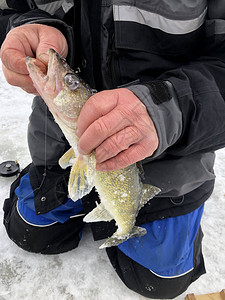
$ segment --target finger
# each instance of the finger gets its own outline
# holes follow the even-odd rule
[[[106,140],[98,147],[97,146],[95,157],[96,155],[96,160],[98,164],[103,162],[115,156],[122,151],[129,148],[131,145],[136,143],[140,141],[143,137],[143,135],[137,127],[132,126],[128,126],[119,132],[111,136]]]
[[[124,129],[126,127],[132,124],[132,118],[127,116],[124,108],[118,106],[107,114],[93,122],[86,130],[80,138],[79,143],[79,150],[81,154],[87,154],[96,148],[101,144],[109,137]]]
[[[127,149],[121,152],[116,156],[102,163],[96,165],[96,169],[99,171],[109,172],[110,171],[118,170],[124,168],[145,158],[146,156],[146,150],[142,143],[138,143],[140,144],[135,144],[131,146]]]
[[[40,96],[40,95],[35,88],[30,89],[32,88],[22,88],[22,91],[23,89],[26,93],[35,95],[36,96]]]
[[[96,120],[107,114],[115,108],[117,104],[118,97],[118,93],[114,92],[116,91],[114,90],[110,91],[104,91],[96,94],[89,98],[88,100],[83,107],[79,116],[77,125],[78,129],[77,132],[77,136],[80,137],[91,124]]]
[[[18,51],[17,51],[9,49],[7,50],[9,51],[3,52],[8,54],[4,55],[4,53],[2,56],[2,66],[6,72],[7,69],[8,70],[18,74],[28,75],[29,73],[25,62],[27,57],[28,56],[26,56]],[[45,75],[46,72],[46,68],[47,69],[46,65],[41,61],[37,59],[36,58],[35,63]],[[9,53],[11,53],[12,54],[8,56]]]
[[[26,55],[23,53],[17,50],[13,49],[7,49],[7,51],[2,51],[1,53],[1,57],[2,63],[6,69],[7,69],[16,73],[23,74],[25,75],[29,73],[28,72],[25,62],[26,58]]]
[[[3,65],[2,64],[2,69],[6,79],[6,81],[10,84],[14,86],[17,86],[21,88],[28,93],[36,95],[39,95],[35,87],[34,86],[29,74],[20,74],[15,72],[8,69]],[[45,72],[46,72],[45,66],[41,63],[36,63],[42,66],[42,71]]]
[[[68,48],[67,41],[64,35],[58,29],[51,27],[43,25],[37,27],[39,36],[40,42],[37,47],[36,52],[36,57],[46,63],[48,62],[48,54],[49,48],[53,49],[57,52],[63,57],[66,58],[66,57],[68,53]]]
[[[2,69],[6,79],[8,83],[12,85],[21,87],[22,88],[28,88],[28,87],[32,88],[33,86],[32,80],[31,79],[27,73],[27,75],[19,74],[15,72],[11,71],[7,69],[6,69],[4,65],[2,65]]]

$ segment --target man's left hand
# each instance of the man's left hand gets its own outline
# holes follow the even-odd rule
[[[152,155],[158,146],[158,136],[154,125],[148,113],[144,104],[129,90],[125,88],[110,90],[97,93],[88,99],[81,111],[78,121],[78,126],[77,135],[79,139],[78,149],[81,154],[88,154],[95,150],[96,156],[97,170],[102,171],[111,171],[123,168]]]

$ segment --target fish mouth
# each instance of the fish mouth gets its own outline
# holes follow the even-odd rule
[[[48,67],[47,76],[52,75],[50,74],[54,74],[54,71],[55,73],[57,68],[59,69],[62,64],[62,60],[60,56],[54,49],[50,48],[48,51],[49,60],[48,61]]]
[[[65,60],[53,49],[51,47],[48,51],[48,57],[49,55],[47,74],[44,74],[37,64],[37,60],[36,58],[28,57],[26,59],[26,64],[31,78],[35,87],[41,96],[45,93],[54,98],[59,94],[63,87],[63,79],[64,75],[66,72],[66,64]]]
[[[59,55],[55,50],[50,48],[48,52],[49,56],[48,67],[46,78],[47,82],[46,83],[46,88],[51,90],[55,92],[55,96],[57,96],[62,89],[63,88],[62,81],[63,75],[62,64],[61,59]]]

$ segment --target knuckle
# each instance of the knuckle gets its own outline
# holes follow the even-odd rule
[[[126,131],[125,133],[126,129],[121,132],[119,132],[116,134],[107,139],[108,144],[108,148],[109,146],[116,154],[126,149],[132,144],[136,142],[138,134],[132,132],[128,129],[127,133]]]
[[[119,131],[117,134],[116,132],[116,134],[112,136],[108,139],[110,143],[110,147],[114,148],[112,149],[116,148],[121,150],[125,147],[123,146],[125,141],[124,139],[124,135],[122,133],[121,135]]]
[[[111,158],[116,156],[122,149],[121,148],[118,144],[114,142],[113,138],[109,138],[101,144],[96,150],[96,160],[99,161],[104,161]]]
[[[112,153],[114,153],[114,155],[120,152],[123,148],[122,148],[120,143],[118,143],[118,141],[114,138],[116,137],[110,137],[112,138],[108,138],[106,142],[106,143],[105,147],[106,146],[109,152],[110,151]]]
[[[105,135],[109,136],[108,135],[110,131],[110,126],[109,126],[107,121],[105,117],[101,118],[97,120],[96,121],[94,125],[95,126],[94,129],[96,133],[96,135],[100,136]]]
[[[119,114],[120,118],[120,120],[124,122],[125,120],[127,124],[131,124],[135,123],[135,118],[136,120],[135,116],[134,111],[128,107],[118,106],[117,109],[117,113]]]
[[[140,138],[142,135],[140,131],[137,127],[131,126],[133,127],[129,127],[128,132],[128,140],[132,142],[133,143],[137,142]]]

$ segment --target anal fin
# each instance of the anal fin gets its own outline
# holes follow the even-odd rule
[[[105,208],[103,204],[101,203],[96,207],[89,213],[85,216],[84,221],[88,223],[89,222],[94,222],[107,221],[111,221],[113,219],[112,217]]]

